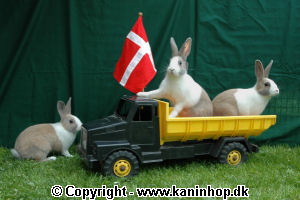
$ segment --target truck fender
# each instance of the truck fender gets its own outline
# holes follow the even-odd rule
[[[237,142],[242,143],[246,148],[249,153],[253,152],[253,149],[251,145],[247,139],[243,137],[221,137],[220,139],[216,141],[214,145],[212,147],[209,154],[213,157],[218,157],[224,145],[228,144],[226,143]]]
[[[141,159],[140,153],[137,152],[140,150],[140,147],[136,148],[133,147],[132,149],[133,144],[131,147],[122,147],[114,149],[106,154],[104,157],[103,161],[107,159],[109,156],[115,152],[120,151],[126,151],[130,152],[134,155],[135,155],[139,162],[140,164],[142,160]]]

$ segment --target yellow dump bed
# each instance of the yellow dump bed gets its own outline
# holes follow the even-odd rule
[[[258,136],[265,130],[276,123],[276,115],[267,115],[245,116],[212,117],[183,117],[169,118],[169,103],[162,101],[157,100],[159,104],[159,108],[158,111],[159,115],[160,133],[160,142],[162,146],[166,142],[179,141],[184,142],[190,140],[197,140],[212,139],[216,140],[224,136],[230,137],[234,137],[241,136],[247,138],[250,136]]]

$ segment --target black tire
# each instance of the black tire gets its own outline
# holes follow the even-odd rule
[[[113,153],[112,153],[104,162],[102,170],[104,175],[110,175],[120,177],[128,177],[133,176],[137,174],[139,169],[139,163],[135,155],[132,153],[128,151],[118,151]]]
[[[219,162],[221,163],[228,164],[234,166],[236,166],[242,163],[247,161],[248,154],[247,150],[244,145],[238,142],[234,142],[224,145],[223,147],[218,158]]]
[[[259,147],[258,146],[254,144],[250,144],[251,148],[251,152],[258,153],[259,151]]]

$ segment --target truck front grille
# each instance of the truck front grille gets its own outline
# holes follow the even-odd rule
[[[82,126],[81,133],[81,149],[85,151],[86,151],[87,143],[87,130],[83,127]]]

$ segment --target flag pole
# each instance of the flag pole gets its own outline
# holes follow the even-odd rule
[[[142,17],[143,15],[143,13],[142,12],[138,12],[138,15]],[[144,92],[144,89],[141,91]]]

